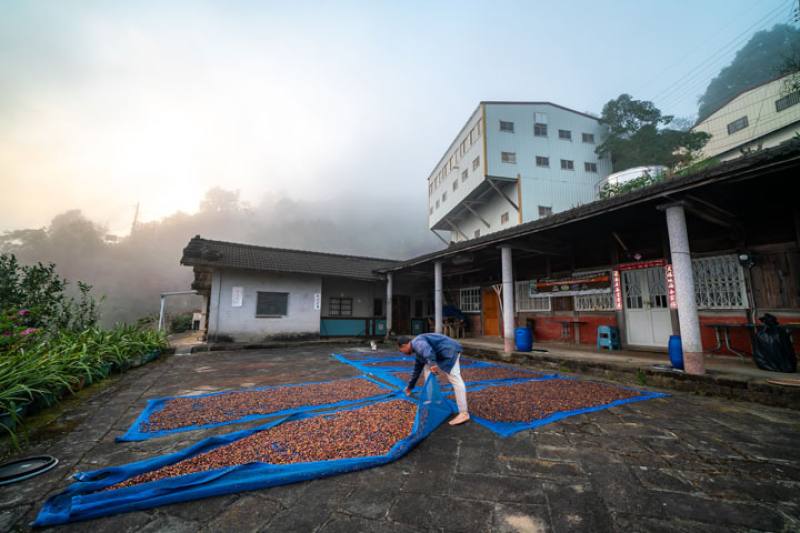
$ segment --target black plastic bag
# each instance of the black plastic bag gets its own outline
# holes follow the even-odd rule
[[[755,336],[753,357],[756,364],[760,369],[778,372],[793,373],[797,371],[797,360],[791,340],[786,329],[780,326],[776,317],[770,314],[766,314],[759,319],[764,324],[758,327]]]

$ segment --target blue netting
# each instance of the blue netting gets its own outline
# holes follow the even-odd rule
[[[365,375],[347,379],[269,386],[256,388],[217,392],[193,396],[183,396],[165,397],[149,400],[145,408],[130,427],[125,434],[116,438],[116,442],[141,441],[182,432],[192,431],[240,423],[272,417],[349,405],[363,402],[383,399],[391,396],[392,387]],[[166,403],[177,398],[194,399],[235,393],[263,391],[285,387],[297,387],[315,384],[329,383],[337,381],[347,381],[355,379],[365,379],[387,390],[387,393],[370,397],[325,404],[303,406],[267,413],[252,414],[233,420],[215,423],[189,426],[166,430],[146,431],[147,427],[152,414],[164,408]]]
[[[490,420],[471,414],[471,419],[503,437],[507,437],[521,431],[532,429],[572,416],[598,411],[625,404],[670,396],[667,394],[620,386],[612,386],[621,389],[637,392],[638,396],[613,401],[609,403],[578,409],[558,412],[544,418],[518,422],[499,422]],[[474,392],[491,387],[511,386],[530,381],[543,381],[551,379],[582,381],[576,378],[560,376],[556,378],[552,378],[498,382],[487,382],[472,386],[468,386],[467,392]],[[450,394],[447,399],[452,409],[457,410],[455,402],[449,398]],[[467,399],[469,403],[469,393]]]
[[[354,367],[359,371],[367,375],[374,376],[379,379],[399,388],[405,388],[408,383],[408,379],[402,379],[394,373],[407,372],[413,370],[413,365],[381,366],[374,366],[375,362],[385,363],[398,361],[398,359],[381,359],[377,361],[353,361],[341,354],[334,354],[333,357],[339,361]],[[461,368],[481,369],[486,368],[500,368],[512,370],[517,372],[531,374],[526,376],[495,379],[479,380],[469,380],[465,376],[464,380],[467,385],[478,383],[482,384],[507,383],[526,381],[536,381],[560,378],[559,374],[547,374],[533,370],[523,369],[513,366],[472,359],[460,360]],[[442,387],[446,390],[450,389],[451,385],[445,383]],[[407,358],[413,363],[414,358]]]
[[[412,431],[407,437],[396,443],[386,455],[282,465],[278,465],[256,462],[185,475],[112,490],[103,490],[133,477],[192,457],[285,422],[319,416],[329,415],[336,411],[322,413],[296,413],[255,428],[209,438],[179,452],[147,460],[74,475],[76,481],[63,492],[48,499],[43,506],[33,525],[39,527],[66,523],[208,497],[293,483],[377,466],[396,460],[408,452],[453,413],[442,397],[436,379],[429,379],[418,398],[407,399],[402,393],[394,393],[387,401],[401,399],[415,403],[418,407]],[[337,411],[357,409],[362,406],[348,407]]]

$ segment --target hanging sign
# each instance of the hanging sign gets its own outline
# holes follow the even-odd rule
[[[314,310],[320,310],[321,308],[321,293],[315,293],[314,296]]]
[[[623,309],[623,304],[620,272],[617,270],[612,271],[613,284],[613,288],[614,306],[615,310],[620,311]]]
[[[241,307],[243,304],[243,287],[232,287],[232,307]]]
[[[658,267],[662,267],[666,265],[666,259],[655,259],[653,260],[649,260],[625,263],[622,263],[618,265],[617,269],[621,271],[634,270],[644,269]]]
[[[675,285],[673,270],[671,263],[664,266],[665,272],[665,276],[668,299],[669,309],[677,309],[677,303]]]
[[[533,280],[529,282],[529,297],[544,296],[569,296],[589,294],[606,293],[611,292],[611,284],[609,272],[604,272],[583,273],[577,274],[572,277],[552,280],[548,279],[540,280]]]

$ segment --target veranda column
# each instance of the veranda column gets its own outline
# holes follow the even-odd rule
[[[392,327],[392,307],[393,285],[393,273],[387,273],[386,290],[386,338],[388,339],[391,333]]]
[[[434,329],[436,333],[442,333],[443,329],[442,298],[442,262],[434,262],[434,299],[435,321],[435,327]]]
[[[673,204],[665,207],[671,253],[671,258],[674,278],[685,371],[690,374],[704,374],[705,370],[700,333],[700,328],[695,296],[695,291],[688,236],[684,208],[679,204]]]
[[[514,350],[514,292],[513,280],[512,257],[512,251],[510,247],[506,246],[501,246],[502,285],[503,317],[504,352],[510,353]]]

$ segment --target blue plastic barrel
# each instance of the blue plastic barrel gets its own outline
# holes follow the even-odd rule
[[[516,350],[524,352],[528,352],[532,351],[533,337],[531,329],[527,327],[519,327],[515,329],[515,338]]]
[[[679,335],[673,335],[669,337],[668,347],[668,351],[671,364],[676,369],[683,370],[684,368],[683,356],[681,338]]]

